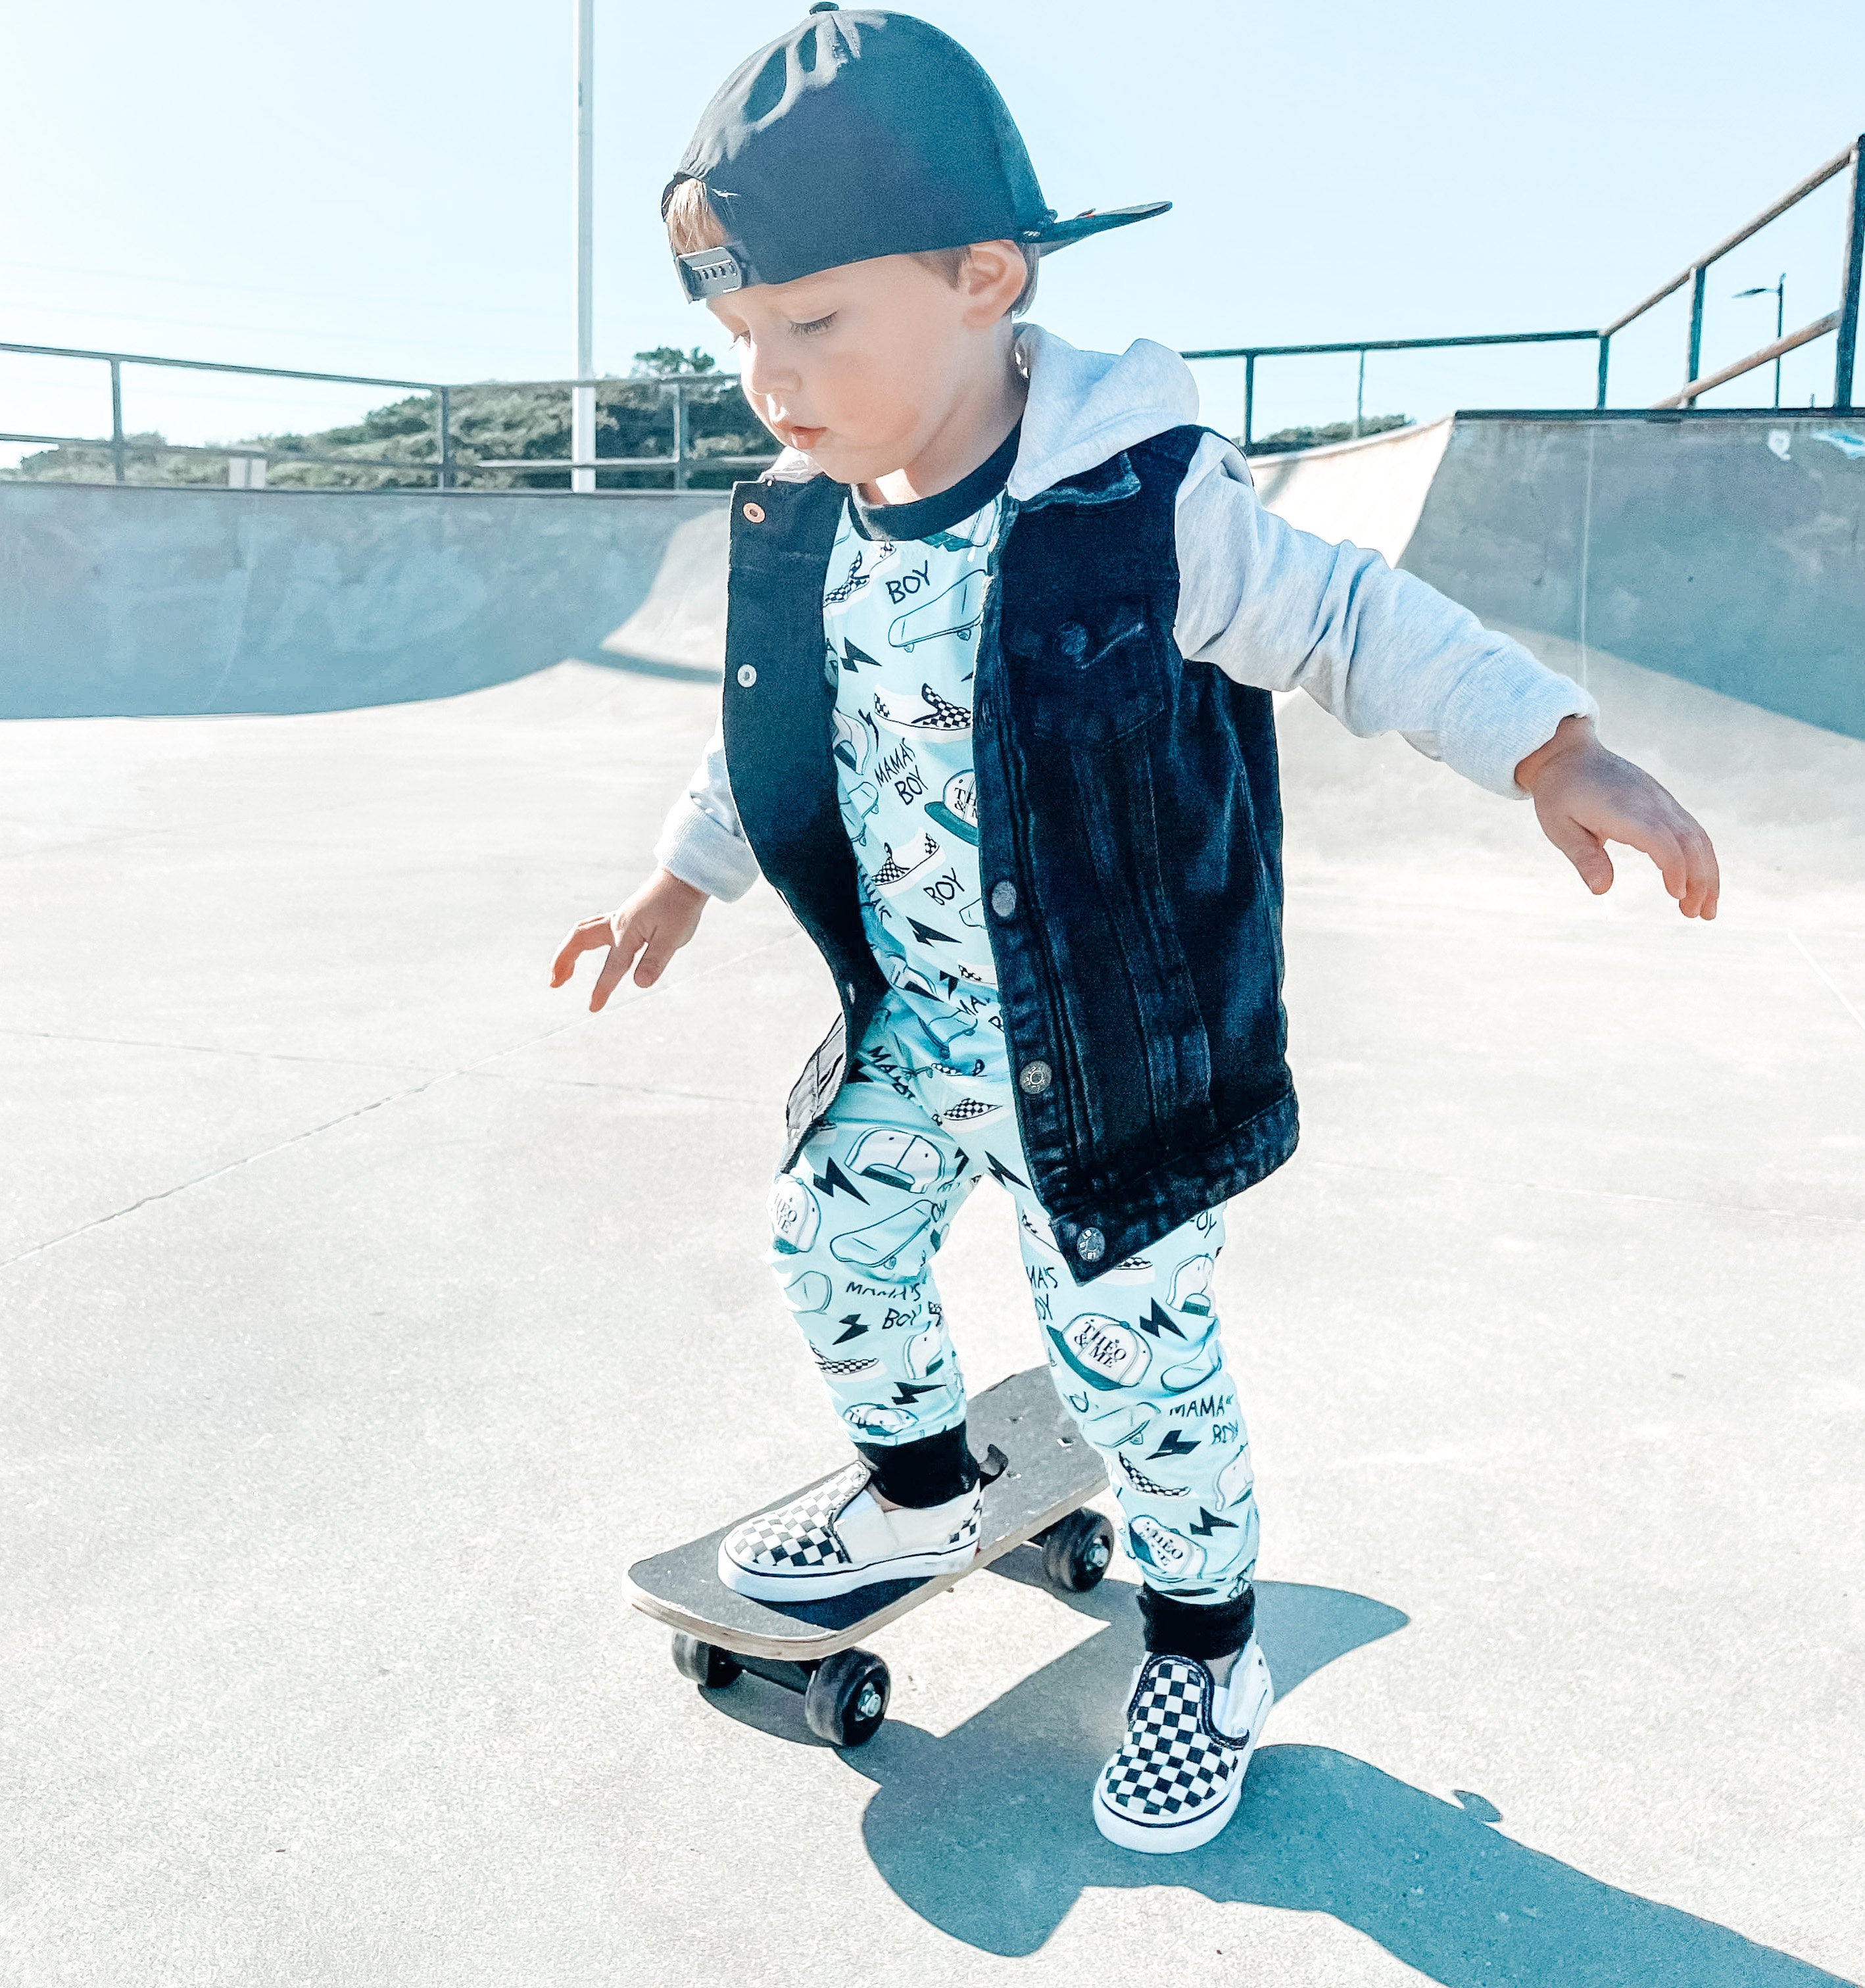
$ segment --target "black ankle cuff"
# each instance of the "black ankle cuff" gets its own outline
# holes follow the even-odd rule
[[[911,1442],[890,1446],[857,1442],[854,1448],[873,1467],[873,1486],[894,1504],[922,1510],[939,1505],[971,1489],[978,1480],[978,1469],[968,1449],[965,1425],[962,1422],[954,1428]]]
[[[1250,1639],[1254,1627],[1255,1598],[1253,1588],[1248,1587],[1235,1600],[1208,1605],[1184,1601],[1142,1585],[1138,1592],[1138,1604],[1143,1619],[1145,1648],[1149,1653],[1175,1655],[1204,1662],[1241,1651]]]

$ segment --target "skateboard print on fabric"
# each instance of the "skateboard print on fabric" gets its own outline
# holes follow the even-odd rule
[[[856,859],[867,938],[889,981],[930,1023],[963,992],[992,996],[995,979],[981,911],[971,739],[975,659],[1003,506],[996,496],[951,529],[908,543],[863,537],[845,505],[831,556],[823,620],[829,666],[836,683],[833,748],[841,814]],[[938,1019],[962,1057],[981,1030],[1002,1035],[993,997],[964,1011],[971,1026],[954,1031],[950,1016]]]

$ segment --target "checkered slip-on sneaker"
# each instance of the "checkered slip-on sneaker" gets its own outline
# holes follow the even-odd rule
[[[1191,1849],[1208,1842],[1223,1828],[1238,1806],[1247,1769],[1274,1699],[1267,1663],[1253,1638],[1236,1659],[1228,1687],[1218,1685],[1203,1663],[1175,1655],[1149,1655],[1138,1672],[1129,1705],[1127,1740],[1102,1771],[1093,1797],[1094,1820],[1103,1836],[1121,1847],[1146,1853],[1169,1853]]]
[[[981,1484],[934,1508],[883,1510],[868,1489],[871,1474],[866,1462],[856,1462],[790,1502],[742,1523],[728,1534],[718,1552],[718,1577],[729,1587],[754,1598],[774,1601],[829,1598],[886,1581],[922,1578],[964,1567],[975,1557],[979,1543]]]

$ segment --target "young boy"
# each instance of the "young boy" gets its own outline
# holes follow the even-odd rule
[[[617,914],[578,926],[552,969],[562,986],[583,951],[606,951],[590,1004],[600,1009],[629,968],[646,987],[693,934],[708,898],[738,898],[761,871],[784,897],[833,974],[842,1014],[796,1086],[772,1204],[772,1264],[858,1456],[822,1489],[728,1537],[720,1577],[754,1596],[814,1598],[960,1565],[976,1550],[981,1488],[965,1439],[965,1393],[930,1268],[958,1205],[987,1174],[1009,1190],[1053,1380],[1106,1463],[1140,1573],[1146,1655],[1127,1700],[1128,1731],[1092,1797],[1103,1834],[1138,1851],[1179,1851],[1210,1840],[1233,1814],[1272,1695],[1251,1625],[1258,1530],[1247,1440],[1211,1300],[1225,1201],[1287,1159],[1297,1136],[1281,999],[1279,806],[1271,691],[1301,687],[1360,735],[1392,730],[1496,793],[1532,795],[1544,830],[1596,892],[1610,884],[1607,837],[1647,851],[1685,916],[1714,916],[1718,877],[1707,838],[1661,786],[1595,742],[1589,695],[1377,555],[1307,537],[1260,509],[1237,450],[1196,423],[1195,387],[1174,353],[1144,341],[1110,357],[1015,323],[1042,254],[1164,205],[1056,218],[997,91],[962,49],[913,16],[823,8],[737,69],[711,103],[662,204],[683,283],[732,334],[747,399],[786,450],[765,477],[733,492],[723,725],[655,848],[660,867]]]

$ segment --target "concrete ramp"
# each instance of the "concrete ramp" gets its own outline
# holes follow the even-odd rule
[[[1826,415],[1729,414],[1580,418],[1472,415],[1253,465],[1265,505],[1306,530],[1371,547],[1540,649],[1543,638],[1572,644],[1577,672],[1598,650],[1830,730],[1865,738],[1865,443],[1847,423]]]
[[[719,494],[319,493],[0,484],[0,717],[308,711],[434,698],[511,679],[573,655],[652,674],[714,676],[723,660],[727,500]],[[1307,531],[1370,547],[1539,647],[1569,644],[1579,674],[1600,651],[1851,737],[1865,737],[1865,441],[1827,416],[1713,414],[1658,418],[1458,415],[1427,426],[1254,464],[1265,504]]]
[[[603,652],[657,673],[718,674],[722,665],[725,644],[725,581],[729,521],[727,505],[719,504],[681,522],[668,539],[647,597],[623,624],[602,639]]]
[[[0,718],[312,712],[442,697],[523,676],[571,655],[596,659],[604,637],[652,600],[660,604],[650,634],[663,648],[679,648],[695,609],[668,600],[668,590],[703,600],[683,529],[725,519],[720,494],[608,493],[577,498],[544,493],[325,492],[0,484]]]
[[[1257,459],[1251,465],[1258,493],[1265,505],[1302,530],[1380,552],[1390,564],[1398,566],[1414,533],[1453,432],[1453,418],[1448,416],[1428,426],[1394,431],[1361,441]]]

